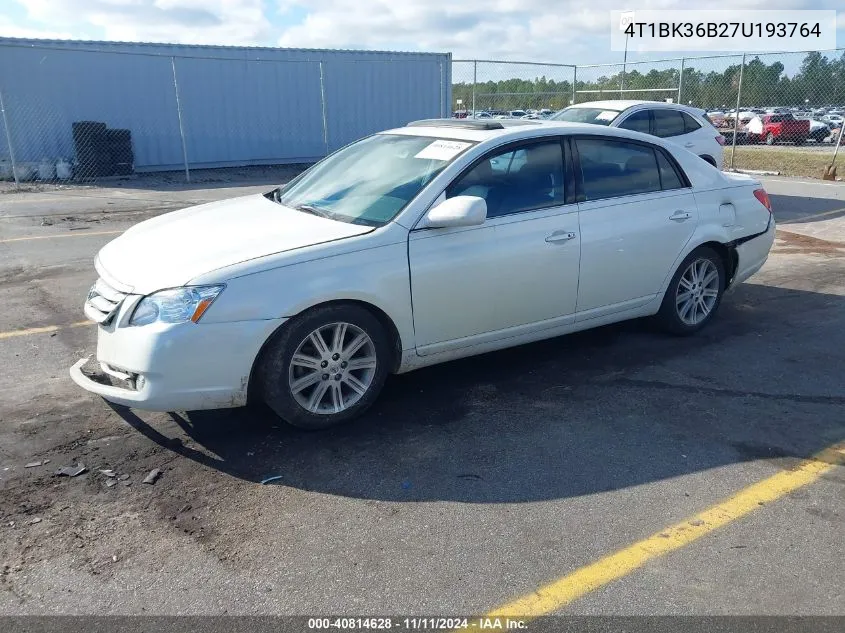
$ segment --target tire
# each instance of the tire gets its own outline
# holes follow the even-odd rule
[[[765,139],[765,143],[768,145],[773,145],[774,143],[774,137],[772,133],[770,133],[772,132],[768,133]]]
[[[657,323],[667,332],[677,335],[689,335],[698,331],[708,324],[717,311],[724,293],[726,276],[722,258],[711,248],[704,246],[696,249],[685,258],[676,271],[667,289],[659,311],[656,316]],[[678,299],[680,293],[687,292],[684,287],[694,282],[690,272],[694,264],[698,267],[697,271],[703,272],[703,280],[708,282],[699,288],[706,294],[700,295],[702,303],[697,302],[687,309],[688,303]],[[708,311],[702,316],[697,313],[704,305]],[[712,271],[717,273],[715,279],[709,280]],[[695,310],[694,315],[688,310]]]
[[[258,366],[260,387],[265,403],[281,418],[295,427],[310,430],[327,428],[350,420],[362,414],[377,399],[390,368],[391,348],[387,334],[379,321],[371,312],[357,305],[341,304],[314,308],[292,319],[274,337],[263,352]],[[340,331],[341,345],[335,340]],[[299,362],[293,362],[295,353]]]

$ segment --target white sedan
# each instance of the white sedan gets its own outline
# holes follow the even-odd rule
[[[766,260],[776,232],[768,197],[760,183],[747,176],[721,172],[680,147],[646,134],[592,125],[534,121],[431,120],[369,136],[334,153],[286,185],[266,193],[192,207],[141,222],[104,247],[94,261],[99,277],[85,301],[85,315],[99,323],[96,359],[81,359],[70,372],[80,386],[122,406],[165,411],[234,407],[260,399],[291,424],[306,428],[325,427],[357,416],[375,401],[387,375],[651,314],[672,334],[690,334],[705,326],[716,313],[725,290],[754,274]]]

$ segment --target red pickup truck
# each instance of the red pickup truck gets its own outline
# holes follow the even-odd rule
[[[803,144],[808,138],[810,133],[810,120],[796,120],[792,114],[766,114],[751,120],[746,126],[748,142],[764,142],[770,146],[777,141],[781,142],[785,141],[792,142],[797,145]]]

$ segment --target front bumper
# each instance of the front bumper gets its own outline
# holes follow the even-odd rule
[[[286,319],[216,323],[151,324],[144,326],[127,326],[128,317],[136,302],[129,298],[112,321],[98,327],[97,360],[100,366],[94,371],[83,371],[91,357],[82,359],[70,368],[70,377],[81,387],[114,403],[141,409],[159,411],[178,411],[236,407],[246,405],[248,384],[254,361],[264,343]]]

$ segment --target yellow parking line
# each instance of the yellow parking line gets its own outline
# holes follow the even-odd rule
[[[60,238],[89,236],[95,236],[119,234],[125,232],[122,230],[113,230],[109,231],[98,231],[92,232],[82,231],[71,233],[66,233],[50,235],[28,236],[24,237],[12,238],[0,240],[0,243],[7,243],[25,241]]]
[[[651,560],[678,549],[752,512],[765,504],[776,500],[802,487],[814,482],[837,465],[845,464],[845,441],[825,449],[792,469],[780,472],[742,490],[730,498],[698,514],[631,545],[546,585],[527,595],[496,608],[488,617],[514,617],[529,618],[549,614],[567,605],[578,598],[633,572]]]
[[[841,208],[819,213],[793,219],[789,219],[784,222],[793,223],[798,223],[809,220],[817,218],[824,217],[841,213],[845,213],[845,207]]]
[[[81,327],[95,324],[91,321],[82,321],[80,322],[72,323],[67,325],[59,326],[55,325],[2,332],[0,332],[0,340],[15,337],[54,332],[65,329]]]

